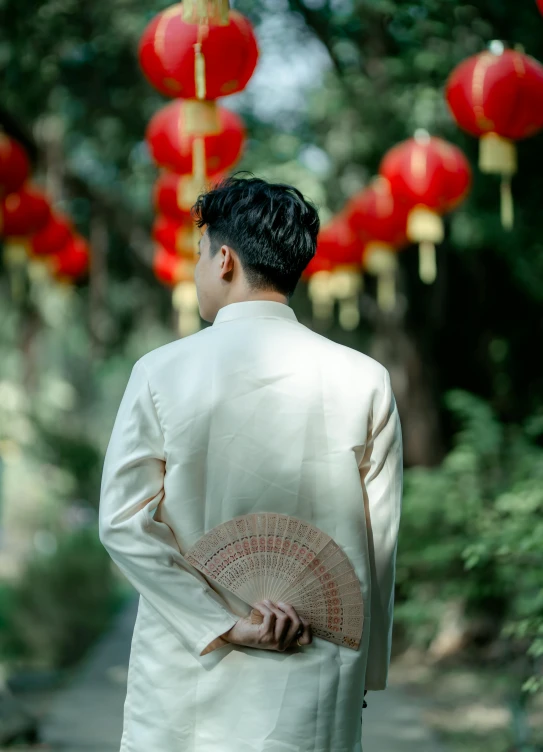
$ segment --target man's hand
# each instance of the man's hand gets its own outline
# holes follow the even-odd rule
[[[264,619],[261,624],[253,624],[250,620],[250,615],[240,618],[236,624],[227,632],[222,635],[223,639],[233,644],[265,650],[274,650],[282,652],[292,647],[298,647],[295,640],[299,639],[300,645],[308,645],[312,643],[312,634],[311,627],[308,621],[301,618],[291,605],[282,603],[274,604],[267,600],[263,600],[254,605],[254,608],[262,613]]]

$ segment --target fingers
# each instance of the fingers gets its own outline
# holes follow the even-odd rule
[[[261,626],[262,642],[262,646],[271,650],[284,651],[288,645],[286,638],[289,625],[289,618],[283,611],[270,601],[266,599],[257,604],[258,608],[264,616],[264,620]]]
[[[303,635],[304,628],[301,619],[293,607],[289,604],[278,602],[279,608],[283,610],[289,617],[290,625],[286,635],[285,642],[287,647],[291,647],[291,643],[297,644],[295,642],[301,631]]]
[[[275,604],[265,598],[254,605],[263,615],[263,621],[260,627],[262,646],[283,652],[291,647],[296,647],[297,638],[302,646],[312,644],[312,632],[310,623],[299,616],[292,605],[281,602]]]
[[[286,612],[288,613],[292,612],[293,616],[292,618],[296,617],[299,621],[300,625],[292,640],[293,646],[298,642],[302,645],[308,645],[312,643],[313,639],[313,634],[311,625],[309,620],[305,619],[298,614],[293,606],[279,602],[280,606],[285,608]]]
[[[275,629],[275,622],[276,616],[274,612],[266,605],[264,601],[260,601],[255,606],[263,615],[263,622],[261,626],[261,630],[263,634],[267,634],[272,635]]]
[[[282,652],[288,647],[290,642],[287,638],[290,630],[290,617],[280,608],[269,600],[265,600],[264,603],[275,615],[274,636],[277,650]]]
[[[296,619],[299,624],[298,628],[295,631],[292,641],[295,645],[297,639],[301,645],[308,645],[312,643],[312,639],[313,637],[310,622],[306,619],[302,618],[290,604],[286,604],[282,602],[278,602],[278,605],[290,616],[294,623]]]
[[[300,616],[301,620],[303,629],[304,630],[302,635],[299,639],[300,645],[308,645],[312,643],[313,635],[311,625],[309,621],[304,619]]]

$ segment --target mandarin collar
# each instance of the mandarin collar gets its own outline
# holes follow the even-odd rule
[[[228,304],[219,309],[214,321],[213,325],[225,322],[231,320],[244,317],[262,317],[283,318],[292,321],[297,322],[298,320],[292,308],[288,305],[279,301],[265,300],[247,300]]]

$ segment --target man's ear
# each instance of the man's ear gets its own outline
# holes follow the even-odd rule
[[[224,244],[223,244],[219,250],[219,252],[222,255],[224,249],[225,254],[226,254],[228,250],[229,254],[226,258],[221,259],[221,268],[224,264],[224,262],[230,258],[233,258],[232,251],[232,250],[228,245]]]

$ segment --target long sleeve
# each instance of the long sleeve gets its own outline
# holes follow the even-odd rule
[[[364,498],[371,573],[371,610],[369,648],[365,688],[369,690],[384,690],[387,684],[392,638],[396,557],[402,504],[403,478],[403,453],[401,425],[394,396],[391,387],[389,373],[384,369],[383,397],[374,413],[365,454],[359,468]]]
[[[134,366],[118,411],[104,460],[99,510],[99,539],[116,564],[135,588],[156,610],[190,653],[196,657],[228,643],[218,638],[232,627],[240,618],[219,604],[217,594],[208,587],[202,575],[189,564],[182,555],[169,525],[154,518],[154,513],[164,496],[164,478],[166,467],[163,436],[144,364],[140,360]]]

